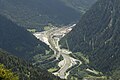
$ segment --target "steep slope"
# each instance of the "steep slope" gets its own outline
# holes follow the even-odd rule
[[[11,53],[13,53],[13,54],[23,58],[29,59],[34,55],[38,54],[39,53],[43,53],[44,55],[45,51],[45,50],[49,49],[48,46],[47,46],[43,43],[38,40],[30,33],[23,28],[17,25],[8,19],[0,15],[0,48],[1,48]]]
[[[108,73],[108,72],[120,67],[120,31],[120,0],[100,0],[94,5],[93,5],[91,9],[85,13],[79,22],[68,35],[63,38],[61,42],[62,46],[66,47],[66,42],[68,42],[69,48],[71,50],[74,52],[81,52],[84,54],[89,55],[90,61],[92,66],[101,71]]]
[[[60,0],[66,3],[66,5],[70,7],[83,14],[84,12],[85,14],[86,10],[88,10],[91,6],[92,5],[98,0]]]
[[[12,71],[18,75],[19,76],[19,80],[62,80],[60,78],[56,77],[50,73],[49,73],[46,71],[34,66],[30,63],[26,61],[22,60],[21,59],[11,55],[5,51],[4,51],[0,49],[0,64],[4,64],[4,65],[7,69],[11,69],[11,71]]]
[[[78,20],[80,16],[79,12],[78,12],[71,8],[67,6],[62,2],[58,0],[33,0],[35,1],[31,0],[22,0],[18,1],[14,0],[0,0],[0,13],[5,15],[12,19],[13,20],[21,25],[23,25],[25,27],[39,27],[45,25],[47,25],[49,23],[56,24],[60,24],[60,25],[64,24],[68,24],[74,22]]]

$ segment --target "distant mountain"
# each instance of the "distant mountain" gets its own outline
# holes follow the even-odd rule
[[[15,73],[19,76],[19,80],[62,80],[60,78],[56,77],[52,74],[46,71],[47,70],[42,70],[41,68],[34,66],[30,63],[26,61],[22,60],[19,58],[9,54],[9,53],[0,49],[0,64],[3,64],[7,70],[8,69],[9,69]],[[9,76],[8,74],[7,76]],[[3,74],[4,76],[4,73]]]
[[[81,52],[86,55],[89,56],[91,65],[97,69],[105,73],[108,73],[116,69],[120,68],[120,0],[100,0],[94,5],[93,5],[91,9],[84,14],[79,22],[68,35],[64,37],[61,41],[62,46],[68,48],[74,52]],[[67,43],[69,47],[66,46],[66,42]],[[119,76],[120,74],[120,73],[118,74]],[[117,80],[116,78],[115,80]]]
[[[78,12],[71,8],[67,6],[62,2],[58,0],[33,0],[35,1],[31,0],[22,0],[18,1],[14,0],[0,0],[0,13],[5,15],[9,17],[11,19],[19,24],[24,26],[25,27],[39,27],[45,25],[47,25],[49,23],[56,24],[60,24],[60,25],[64,24],[68,24],[74,22],[78,20],[80,16],[79,12]]]
[[[66,3],[66,5],[70,7],[83,14],[84,12],[85,14],[86,10],[87,10],[98,0],[60,0]]]
[[[44,51],[49,49],[48,46],[47,46],[43,43],[38,40],[29,32],[22,27],[19,26],[15,23],[5,17],[0,15],[0,48],[1,48],[11,53],[13,53],[13,54],[26,59],[31,59],[31,57],[35,55],[40,53],[43,54],[45,53],[46,52]]]
[[[88,1],[90,0],[85,1],[81,0],[77,1],[79,0],[72,0],[74,1],[68,0],[63,0],[65,1],[59,0],[33,0],[35,1],[31,0],[22,0],[18,1],[14,0],[0,0],[0,14],[4,14],[5,15],[9,18],[11,19],[18,24],[28,28],[36,28],[40,30],[41,30],[43,26],[48,25],[46,24],[51,23],[55,25],[65,25],[70,24],[79,20],[79,19],[83,13],[82,13],[84,9],[86,12],[86,6],[88,10],[88,6],[89,8],[88,4],[91,5],[92,5],[94,1],[95,2],[94,0]],[[79,11],[75,10],[77,9],[79,8],[83,9]]]

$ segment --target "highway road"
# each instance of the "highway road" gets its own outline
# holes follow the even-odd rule
[[[60,78],[65,79],[66,72],[69,68],[71,64],[71,61],[70,56],[67,55],[63,53],[61,55],[63,56],[64,60],[64,64],[63,65],[57,73],[58,73]]]
[[[63,60],[58,63],[63,63],[60,65],[62,65],[58,71],[54,73],[53,74],[57,76],[58,76],[63,79],[67,79],[68,74],[67,76],[67,70],[76,64],[77,64],[77,62],[78,60],[75,59],[69,56],[71,55],[68,54],[73,53],[68,50],[64,49],[65,50],[61,49],[60,48],[60,47],[58,43],[59,43],[59,40],[72,30],[72,28],[73,26],[70,27],[57,28],[53,28],[47,31],[34,33],[34,37],[35,36],[40,40],[47,44],[47,46],[48,44],[50,48],[54,51],[54,55],[56,58],[56,60],[58,60],[60,56],[60,54],[63,58]],[[80,63],[79,64],[83,63],[80,61],[79,60]]]

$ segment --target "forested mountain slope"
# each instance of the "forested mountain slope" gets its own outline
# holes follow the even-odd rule
[[[68,48],[74,52],[81,52],[89,56],[91,65],[97,69],[106,73],[108,73],[113,70],[116,69],[120,68],[120,0],[100,0],[94,5],[93,5],[91,9],[84,14],[79,22],[73,29],[69,34],[62,39],[61,43],[63,47],[66,47],[66,41],[70,47]]]
[[[18,1],[14,0],[0,0],[0,13],[5,15],[12,19],[13,20],[21,25],[23,25],[25,27],[39,27],[43,25],[45,25],[49,23],[56,24],[68,24],[74,22],[78,20],[80,16],[79,12],[78,12],[71,8],[67,6],[62,2],[58,0],[33,0],[35,1],[31,0],[22,0]]]
[[[4,14],[5,15],[9,18],[11,19],[18,24],[28,28],[36,28],[40,30],[44,27],[42,26],[48,25],[46,24],[51,23],[55,25],[65,25],[70,24],[74,22],[78,21],[81,16],[86,10],[87,9],[96,1],[94,0],[92,0],[88,1],[90,0],[85,1],[81,0],[33,0],[35,1],[31,0],[16,0],[18,1],[14,0],[0,0],[0,14]]]
[[[11,55],[5,51],[4,51],[0,49],[0,65],[3,64],[7,70],[8,69],[9,69],[13,72],[18,75],[19,79],[20,80],[62,80],[59,78],[54,76],[53,74],[49,73],[45,70],[43,70],[35,66],[34,66],[30,63],[26,61],[22,60],[19,58]],[[3,75],[8,74],[6,73],[4,74],[3,72]],[[0,75],[1,77],[1,72]],[[10,75],[5,75],[8,76]],[[1,69],[0,71],[2,71]]]
[[[45,50],[49,49],[48,46],[47,46],[43,43],[38,40],[29,32],[24,29],[24,28],[17,25],[15,25],[17,24],[13,22],[3,16],[0,15],[0,48],[1,48],[11,53],[13,53],[13,54],[23,58],[30,59],[32,56],[40,53],[43,54],[45,53]]]
[[[62,1],[68,6],[83,14],[83,13],[87,12],[85,11],[87,10],[98,0],[60,0]]]

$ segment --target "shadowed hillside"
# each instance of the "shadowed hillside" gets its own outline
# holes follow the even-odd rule
[[[118,0],[99,0],[92,8],[83,15],[81,19],[77,25],[73,29],[69,34],[62,39],[61,43],[63,46],[64,48],[66,45],[65,40],[67,40],[69,47],[69,49],[73,51],[74,52],[80,52],[84,54],[89,56],[91,64],[90,62],[90,66],[91,65],[97,69],[106,73],[109,73],[115,69],[120,68],[120,48],[120,1]]]
[[[8,19],[2,16],[0,16],[0,37],[1,35],[0,40],[0,48],[1,48],[9,52],[13,53],[13,54],[23,58],[30,59],[31,59],[32,56],[40,53],[43,54],[44,54],[46,49],[49,49],[48,46],[47,46],[43,43],[38,40],[30,33],[23,28],[17,25]]]

